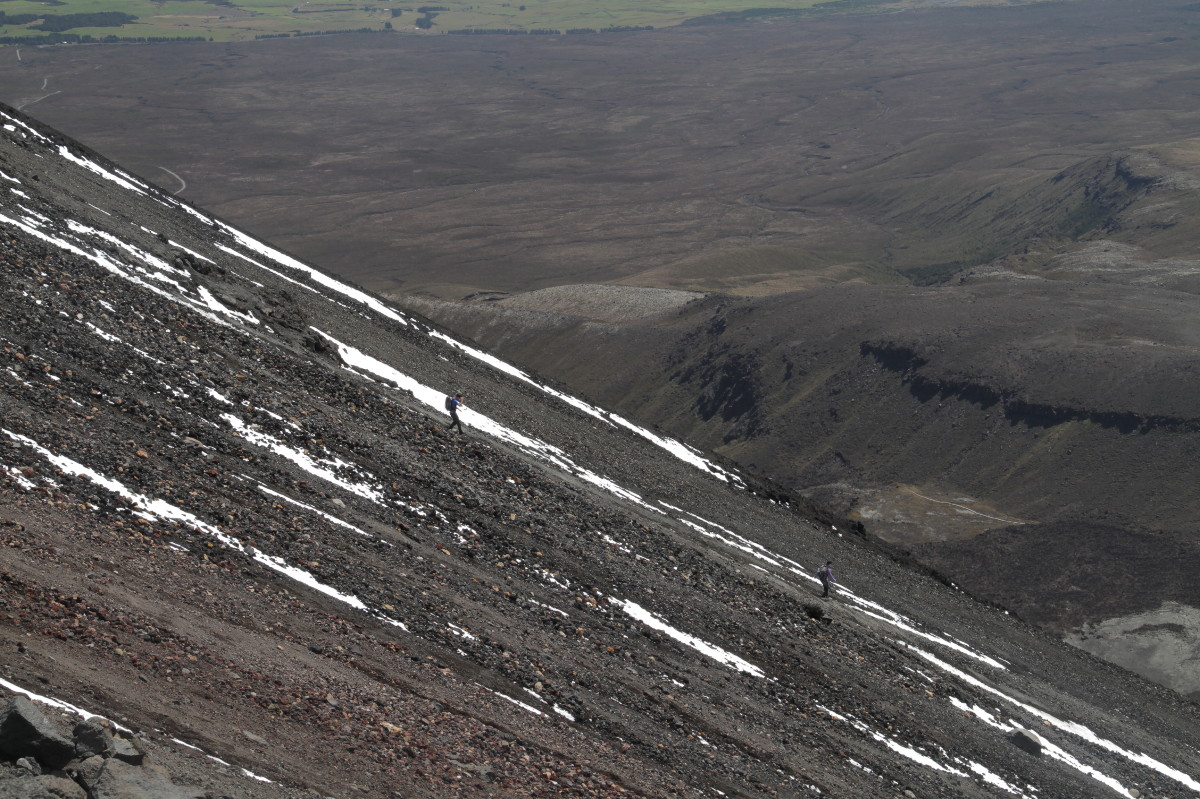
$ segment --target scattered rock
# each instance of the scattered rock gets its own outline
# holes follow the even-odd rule
[[[241,732],[244,737],[254,743],[264,746],[268,745],[268,741],[262,737],[246,730],[242,730]]]

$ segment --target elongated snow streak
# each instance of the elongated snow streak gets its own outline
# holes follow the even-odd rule
[[[495,369],[518,379],[561,400],[567,404],[611,426],[615,426],[614,422],[601,410],[572,396],[540,384],[520,369],[490,354],[468,346],[436,330],[429,330],[429,335],[455,348]]]
[[[234,403],[214,388],[205,386],[204,389],[212,398],[224,404],[232,406],[234,405]]]
[[[477,683],[474,684],[493,694],[512,703],[533,714],[539,716],[544,716],[547,714],[536,708],[521,701]]]
[[[54,454],[31,439],[0,428],[3,433],[15,441],[37,451],[63,472],[84,478],[124,498],[141,511],[145,517],[163,519],[182,524],[212,537],[228,548],[240,553],[247,554],[256,561],[296,581],[358,609],[366,611],[375,616],[396,626],[404,626],[370,609],[355,596],[342,593],[320,582],[311,573],[290,565],[277,557],[268,555],[252,547],[248,549],[241,541],[224,533],[187,512],[159,499],[152,499],[131,491],[122,484],[68,458]]]
[[[530,599],[529,603],[547,609],[560,615],[566,618],[570,618],[568,613],[550,605],[542,603],[536,600]]]
[[[677,513],[687,515],[697,520],[698,524],[681,517],[679,521],[704,535],[715,539],[778,567],[786,562],[789,571],[811,582],[818,582],[816,578],[802,570],[800,564],[770,551],[761,545],[727,528],[660,500],[659,504]],[[946,637],[929,633],[917,628],[914,622],[895,612],[876,603],[858,596],[844,587],[839,587],[839,593],[858,606],[859,612],[904,630],[912,634],[980,661],[994,668],[1004,670],[1005,666],[994,658],[976,651],[965,644]],[[719,533],[707,528],[715,528]]]
[[[498,370],[529,384],[586,414],[611,425],[624,427],[661,448],[682,461],[723,481],[741,485],[742,481],[735,475],[717,466],[683,443],[660,436],[636,425],[623,418],[538,382],[523,371],[490,354],[469,346],[435,330],[430,330],[429,335]]]
[[[36,484],[24,477],[20,471],[14,467],[7,465],[3,465],[2,470],[20,486],[26,490],[32,490],[36,488]]]
[[[278,498],[295,506],[304,509],[321,517],[335,524],[350,530],[360,535],[371,538],[378,538],[371,534],[334,516],[305,503],[301,502],[281,493],[269,488],[258,481],[254,481],[262,492]]]
[[[706,537],[715,539],[732,548],[743,551],[752,556],[777,567],[782,567],[781,562],[773,559],[767,555],[757,547],[748,546],[741,537],[729,537],[716,533],[701,525],[684,518],[679,518],[678,521],[686,526],[690,527]]]
[[[138,277],[126,270],[127,265],[100,253],[87,251],[73,243],[45,233],[33,226],[19,220],[0,214],[0,221],[18,228],[39,239],[92,262],[115,275],[150,291],[170,301],[181,305],[213,322],[226,327],[233,327],[230,323],[212,313],[198,303],[180,295],[173,294]],[[154,275],[157,279],[166,280],[182,290],[177,283],[162,275]]]
[[[722,664],[756,677],[764,677],[765,673],[758,667],[739,657],[701,639],[672,627],[654,614],[630,600],[609,599],[618,606],[628,615],[648,626],[673,638],[681,643]]]
[[[997,727],[1006,731],[1015,731],[1019,730],[1036,739],[1046,756],[1095,779],[1123,796],[1127,796],[1128,792],[1120,782],[1095,768],[1083,763],[1077,758],[1035,732],[1025,728],[1013,720],[1002,722],[983,709],[977,707],[970,710],[990,726]],[[952,699],[952,703],[957,707],[963,704]]]
[[[35,129],[20,119],[0,112],[0,116],[8,120],[14,125],[24,129],[28,134],[41,141],[48,143],[50,140]]]
[[[976,651],[967,645],[947,637],[926,632],[917,628],[911,620],[876,603],[858,596],[844,589],[840,589],[839,594],[858,606],[857,610],[863,614],[892,625],[908,633],[972,658],[998,670],[1008,670],[1004,664],[992,657]]]
[[[867,725],[855,719],[841,716],[826,710],[833,718],[846,722],[856,729],[868,735],[878,742],[882,743],[889,749],[915,762],[937,771],[942,771],[962,777],[968,777],[966,773],[940,763],[932,757],[900,743],[871,728]]]
[[[163,195],[168,199],[163,205],[173,206],[204,222],[210,226],[216,224],[215,220],[210,216],[199,211],[187,203],[172,195]]]
[[[116,336],[105,331],[91,323],[86,321],[82,323],[99,337],[104,340],[114,343],[120,343],[127,347],[141,357],[154,363],[161,366],[165,366],[166,362],[131,344],[123,340]]]
[[[209,308],[215,311],[232,316],[244,322],[255,325],[260,325],[259,320],[252,314],[239,312],[226,306],[222,303],[204,286],[200,285],[197,290],[204,304]]]
[[[476,641],[480,639],[479,638],[464,628],[452,623],[447,623],[447,625],[453,634],[470,641]]]
[[[254,560],[296,581],[306,585],[315,590],[347,604],[359,610],[370,612],[367,606],[355,596],[340,592],[333,588],[318,581],[311,573],[288,564],[280,558],[268,555],[258,550],[254,549],[251,554]]]
[[[198,747],[177,738],[170,738],[172,742],[189,749],[194,750],[200,753],[205,757],[223,766],[234,768],[231,764],[216,756],[207,753]],[[240,768],[243,775],[258,781],[268,783],[274,783],[270,779],[257,775],[244,768]]]
[[[160,499],[152,499],[131,491],[121,483],[105,476],[65,456],[56,455],[33,440],[0,428],[10,438],[38,452],[60,470],[68,474],[84,478],[124,498],[147,515],[184,524],[215,538],[222,544],[239,552],[245,552],[241,542],[190,514]]]
[[[801,570],[800,564],[765,548],[761,545],[727,528],[660,500],[659,504],[679,514],[685,514],[697,520],[698,524],[681,517],[679,521],[708,537],[714,538],[729,546],[743,551],[778,568],[787,563],[788,571],[811,582],[817,582],[817,578]],[[859,612],[899,628],[933,643],[946,647],[998,669],[1005,669],[1004,665],[994,658],[976,651],[965,644],[943,636],[929,633],[917,628],[911,620],[876,603],[858,596],[844,587],[839,586],[839,593],[856,605]],[[708,528],[715,528],[719,533]]]
[[[1018,794],[1024,799],[1030,799],[1030,797],[1015,786],[1012,785],[983,765],[974,761],[959,759],[959,762],[965,762],[968,768],[982,779],[985,783],[993,785],[1009,793]]]
[[[41,225],[51,224],[52,220],[48,217],[33,210],[24,205],[18,204],[16,207],[22,212],[26,214],[28,219],[33,221],[34,224],[43,224]]]
[[[31,701],[66,711],[87,720],[93,718],[101,718],[106,720],[115,728],[127,733],[133,733],[131,729],[106,717],[88,711],[64,701],[36,694],[4,679],[0,678],[0,686],[9,692],[26,696]],[[202,753],[207,757],[227,766],[226,762],[204,752],[199,747],[176,738],[170,738],[175,743]],[[241,768],[243,775],[262,782],[271,783],[269,779],[255,774],[246,769]]]
[[[409,323],[408,319],[373,296],[361,290],[353,288],[261,242],[250,237],[238,230],[218,221],[219,227],[232,237],[238,244],[252,251],[264,256],[281,265],[300,272],[312,281],[335,291],[371,309],[381,316],[407,326]]]
[[[118,337],[103,330],[90,322],[83,323],[95,334],[99,337],[107,341],[115,343],[126,343]]]
[[[169,244],[173,247],[182,250],[198,260],[206,261],[211,264],[217,263],[210,258],[209,258],[193,250],[174,240],[169,240]]]
[[[629,547],[614,539],[610,536],[606,534],[601,536],[601,539],[606,543],[615,547],[624,554],[633,554],[632,550]]]
[[[57,150],[60,156],[100,176],[136,193],[146,196],[147,192],[133,182],[132,178],[124,175],[112,172],[85,158],[75,155],[65,145],[60,145]]]
[[[306,290],[341,307],[348,307],[323,295],[315,288],[303,282],[296,280],[245,255],[232,248],[215,241],[214,246],[218,249],[242,260],[289,283]]]
[[[639,495],[600,475],[594,473],[576,464],[566,452],[557,447],[524,435],[502,425],[467,406],[458,411],[467,425],[510,443],[526,452],[617,496],[659,513],[664,512],[648,503]],[[343,343],[318,328],[309,328],[334,344],[347,368],[361,370],[396,385],[402,390],[410,392],[418,401],[440,411],[444,408],[444,394],[419,382],[389,365],[349,345]]]
[[[819,704],[817,708],[826,713],[835,720],[846,723],[884,745],[892,751],[930,769],[944,772],[968,779],[970,774],[942,763],[925,753],[897,741],[872,728],[860,720],[837,713]],[[1024,799],[1031,798],[982,765],[960,758],[956,758],[984,781],[1009,793],[1018,794]]]
[[[688,515],[698,520],[698,523],[681,517],[677,519],[685,525],[699,532],[706,537],[713,538],[731,547],[745,552],[774,566],[781,567],[786,559],[778,556],[756,543],[726,528],[703,519],[682,509],[659,500],[659,504],[675,512]],[[722,533],[715,532],[708,527],[718,528]]]
[[[307,452],[288,446],[271,436],[251,428],[240,419],[227,412],[219,415],[247,441],[284,457],[311,474],[379,504],[383,504],[383,494],[379,488],[365,483],[355,483],[339,477],[329,466],[336,468],[350,465],[343,461],[325,461],[318,463]]]
[[[90,227],[70,218],[65,221],[68,228],[74,233],[92,236],[108,242],[130,254],[140,261],[164,272],[170,272],[183,277],[187,276],[186,270],[180,269],[153,255],[105,231]],[[177,283],[166,278],[160,278],[172,283],[182,291],[182,287]]]
[[[72,713],[86,720],[93,718],[106,718],[97,714],[83,709],[64,701],[37,694],[32,692],[4,679],[0,678],[0,686],[11,693],[20,694],[25,696],[32,701]],[[130,732],[129,728],[107,719],[117,728],[123,731]]]
[[[1092,744],[1142,766],[1153,770],[1176,781],[1195,792],[1200,793],[1200,781],[1143,753],[1134,753],[1098,736],[1087,727],[1078,723],[1059,719],[1040,709],[1009,696],[998,689],[920,649],[903,642],[898,642],[940,669],[971,685],[988,692],[1010,704],[1023,710],[1055,728],[1078,737]],[[1064,763],[1080,770],[1118,791],[1124,790],[1116,781],[1083,764],[1063,752],[1064,756],[1069,759],[1060,758]]]

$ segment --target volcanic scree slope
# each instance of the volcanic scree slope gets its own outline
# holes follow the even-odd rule
[[[504,363],[169,196],[15,111],[4,109],[0,139],[0,538],[0,635],[6,691],[35,695],[57,723],[64,703],[114,720],[196,796],[498,795],[803,796],[1094,797],[1100,795],[1190,796],[1200,792],[1195,706],[892,561],[844,528],[806,516],[804,505]],[[441,398],[452,389],[467,392],[466,436],[446,435]],[[833,602],[818,600],[814,567],[833,558],[840,581]],[[15,781],[37,779],[26,760],[4,772]],[[1038,745],[1015,746],[1017,732]]]

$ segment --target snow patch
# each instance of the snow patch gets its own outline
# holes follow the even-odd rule
[[[681,643],[722,664],[756,677],[764,677],[765,673],[758,667],[739,657],[688,633],[680,631],[639,605],[629,600],[619,600],[610,598],[610,602],[620,606],[625,613],[646,625],[673,638]]]

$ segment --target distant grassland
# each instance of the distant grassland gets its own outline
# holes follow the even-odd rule
[[[810,13],[881,12],[937,4],[934,0],[677,0],[435,0],[423,5],[363,0],[352,2],[321,2],[317,0],[118,0],[0,0],[0,40],[12,43],[37,43],[89,37],[82,40],[195,37],[220,41],[339,32],[401,32],[428,35],[468,31],[532,33],[603,31],[617,29],[673,26],[693,21],[710,21]],[[103,13],[119,12],[137,17],[134,22],[114,27],[95,27],[85,24],[59,32],[38,30],[48,16]],[[967,4],[982,5],[1011,0],[971,0]]]

